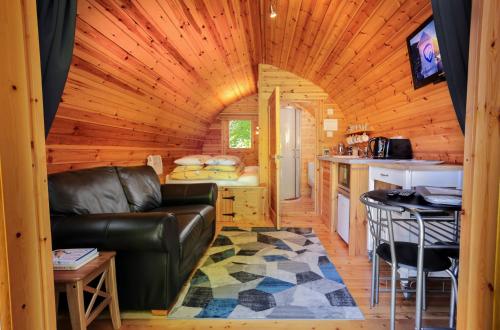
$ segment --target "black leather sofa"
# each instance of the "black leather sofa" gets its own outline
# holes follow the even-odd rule
[[[95,247],[101,250],[113,250],[117,252],[116,260],[118,295],[121,308],[135,310],[158,309],[168,309],[213,238],[215,231],[215,206],[217,195],[217,186],[213,184],[187,184],[161,185],[153,169],[147,165],[136,167],[104,167],[52,174],[48,178],[53,244],[53,248],[66,248]]]

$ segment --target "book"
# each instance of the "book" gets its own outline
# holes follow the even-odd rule
[[[99,255],[97,249],[93,248],[88,248],[84,249],[61,249],[53,251],[53,261],[54,269],[57,270],[65,269],[70,270],[78,269],[85,264],[94,259]]]
[[[76,270],[80,268],[99,256],[98,252],[97,254],[92,255],[84,259],[82,259],[77,263],[72,264],[54,265],[54,270]]]

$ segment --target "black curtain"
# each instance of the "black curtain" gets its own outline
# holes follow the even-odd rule
[[[47,136],[58,108],[68,73],[72,57],[74,42],[76,18],[76,0],[37,0],[38,31],[39,37],[43,98],[45,131],[45,136]]]
[[[463,133],[465,130],[466,99],[467,91],[467,83],[469,40],[471,11],[471,0],[432,0],[432,7],[438,41],[444,69],[450,93],[458,121]]]

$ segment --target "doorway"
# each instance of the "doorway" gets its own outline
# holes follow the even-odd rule
[[[301,174],[300,176],[301,165],[301,110],[296,107],[289,105],[282,108],[280,113],[281,131],[281,137],[280,138],[282,147],[281,172],[281,179],[280,200],[286,201],[299,199],[301,196]]]
[[[317,137],[316,114],[317,102],[293,101],[289,101],[283,103],[280,109],[280,138],[282,155],[280,173],[280,194],[281,212],[283,216],[289,216],[309,214],[316,214],[315,204],[317,185],[315,184],[316,178],[316,168],[317,164],[316,155]]]

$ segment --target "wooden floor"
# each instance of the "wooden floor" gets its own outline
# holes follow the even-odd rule
[[[315,214],[315,207],[313,199],[309,196],[301,196],[299,199],[291,200],[281,201],[281,212],[284,216],[304,214],[302,215],[311,215]]]
[[[305,329],[345,330],[366,329],[374,330],[381,329],[388,329],[389,303],[389,293],[381,292],[379,305],[374,308],[369,308],[371,266],[366,257],[349,257],[347,247],[340,238],[327,232],[326,228],[317,217],[289,217],[283,219],[283,226],[313,227],[347,286],[365,316],[365,320],[361,321],[302,320],[304,321],[267,320],[168,320],[164,317],[153,317],[147,312],[133,314],[129,313],[123,313],[124,318],[122,328],[131,330],[142,329],[154,330],[161,329],[258,329],[284,329],[288,330]],[[424,315],[424,326],[447,326],[449,295],[442,293],[428,293],[429,306]],[[397,329],[413,329],[414,299],[406,300],[399,294],[397,304]],[[112,330],[110,319],[101,318],[93,322],[87,329],[94,330]],[[59,329],[69,329],[67,320],[63,318],[59,323]],[[273,226],[271,222],[263,221],[254,225],[266,225]],[[147,317],[149,319],[137,319]],[[219,223],[219,228],[223,225]]]

